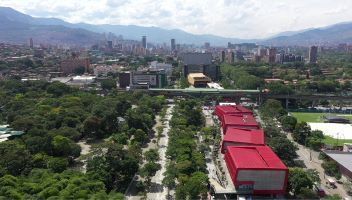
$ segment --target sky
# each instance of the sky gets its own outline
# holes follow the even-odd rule
[[[348,9],[352,7],[352,0],[0,0],[0,6],[7,6],[35,17],[53,17],[62,19],[69,22],[76,23],[82,22],[94,24],[111,24],[130,25],[153,26],[169,29],[177,28],[195,34],[212,34],[227,37],[247,39],[257,39],[269,37],[282,32],[322,27],[336,23],[352,21],[352,12]]]

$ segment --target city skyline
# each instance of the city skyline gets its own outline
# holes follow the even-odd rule
[[[299,3],[288,0],[270,2],[262,0],[250,0],[246,1],[234,0],[224,0],[215,2],[209,1],[190,1],[184,2],[180,0],[168,0],[160,2],[147,0],[124,1],[118,0],[106,0],[98,3],[92,0],[86,1],[84,4],[69,0],[57,1],[49,0],[44,2],[35,0],[22,1],[4,0],[0,2],[0,6],[8,6],[30,15],[38,17],[53,17],[65,20],[74,23],[111,24],[153,26],[168,29],[173,29],[177,28],[195,34],[211,34],[226,37],[249,39],[257,39],[266,38],[287,31],[296,31],[311,28],[317,28],[327,26],[338,23],[350,21],[352,13],[347,10],[352,5],[351,1],[344,0],[338,1],[326,0],[320,1],[316,0],[302,1]]]

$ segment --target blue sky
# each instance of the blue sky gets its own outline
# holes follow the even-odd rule
[[[56,17],[74,23],[83,22],[97,24],[112,24],[152,26],[156,26],[169,29],[178,28],[196,34],[213,34],[227,37],[246,38],[265,38],[281,32],[299,30],[313,27],[321,27],[341,22],[352,21],[352,12],[348,9],[352,7],[352,0],[159,0],[80,0],[0,0],[0,6],[8,6],[30,15],[40,17]]]

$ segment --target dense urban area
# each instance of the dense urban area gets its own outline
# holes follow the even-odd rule
[[[155,44],[148,41],[148,34],[137,41],[107,35],[104,40],[90,46],[74,46],[41,43],[29,36],[26,44],[0,43],[0,199],[145,199],[152,200],[175,199],[305,199],[349,200],[352,196],[352,46],[348,43],[301,46],[269,46],[252,43],[228,43],[227,47],[214,46],[207,41],[202,45],[179,44],[172,37],[169,44]]]

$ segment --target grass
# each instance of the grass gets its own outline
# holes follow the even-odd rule
[[[323,116],[341,116],[350,119],[352,122],[352,115],[338,114],[320,113],[313,113],[295,112],[291,112],[292,115],[297,118],[298,122],[303,122],[301,121],[310,122],[324,122],[324,120]]]
[[[344,143],[352,143],[352,139],[340,139],[338,140],[332,137],[328,136],[325,135],[325,137],[323,141],[326,144],[334,146],[343,146]]]
[[[325,114],[327,113],[310,113],[292,112],[291,114],[295,117],[297,118],[298,122],[303,122],[301,121],[310,122],[323,122],[324,120],[323,121],[323,116],[327,115]]]

